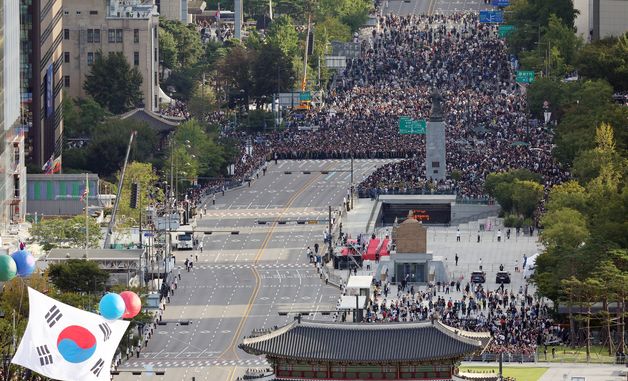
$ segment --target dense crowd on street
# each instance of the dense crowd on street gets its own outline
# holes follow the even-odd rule
[[[549,342],[555,343],[563,339],[566,332],[550,319],[547,307],[524,290],[509,290],[505,288],[489,291],[481,285],[469,283],[463,285],[459,280],[448,284],[430,284],[426,287],[400,286],[396,295],[390,294],[389,284],[378,284],[375,288],[376,299],[369,305],[363,322],[390,322],[431,321],[437,319],[449,326],[475,332],[490,332],[492,339],[487,349],[487,353],[500,353],[531,355],[535,353],[537,346]]]
[[[183,102],[178,100],[172,100],[172,102],[164,105],[160,108],[160,114],[164,116],[174,117],[186,119],[186,120],[190,118],[190,115],[187,109],[187,105]]]
[[[293,127],[270,137],[272,149],[282,158],[291,159],[312,158],[385,158],[394,157],[408,159],[382,167],[361,183],[360,190],[409,189],[431,187],[456,190],[460,196],[472,198],[483,196],[482,183],[488,173],[515,168],[527,168],[543,175],[546,186],[563,181],[568,175],[551,157],[551,131],[527,118],[525,98],[514,80],[514,72],[503,40],[498,39],[495,27],[480,23],[476,14],[454,14],[449,16],[384,16],[380,18],[381,31],[373,30],[370,40],[363,42],[361,57],[350,62],[322,107],[304,114],[294,114],[291,123]],[[430,93],[436,87],[444,98],[448,174],[457,171],[460,178],[432,185],[424,167],[425,148],[424,135],[400,135],[398,131],[398,117],[408,116],[414,119],[429,119],[431,106]],[[317,127],[313,129],[299,129],[296,125]]]

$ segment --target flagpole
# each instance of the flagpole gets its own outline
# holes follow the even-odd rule
[[[85,189],[85,223],[86,235],[85,250],[85,254],[86,260],[88,257],[88,247],[89,237],[88,216],[88,208],[89,188],[88,177],[88,173],[85,173],[86,178]]]

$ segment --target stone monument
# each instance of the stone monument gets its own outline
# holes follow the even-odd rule
[[[446,141],[443,104],[444,99],[438,90],[435,87],[430,94],[432,105],[429,121],[426,130],[426,179],[443,180],[446,178]]]

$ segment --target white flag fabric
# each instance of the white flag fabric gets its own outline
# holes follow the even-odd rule
[[[50,298],[29,287],[29,318],[26,330],[12,362],[54,379],[69,381],[81,381],[110,380],[111,362],[120,341],[129,325],[128,321],[119,320],[111,321],[99,315],[78,309]]]

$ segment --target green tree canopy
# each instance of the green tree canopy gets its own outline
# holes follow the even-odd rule
[[[85,219],[85,215],[78,215],[70,219],[60,218],[41,218],[38,223],[32,225],[30,231],[32,238],[46,249],[57,247],[68,248],[80,248],[85,247],[86,240]],[[93,218],[88,218],[89,238],[89,247],[98,247],[99,240],[103,237],[99,226]]]
[[[124,182],[123,182],[118,215],[122,217],[118,221],[127,226],[137,226],[139,221],[140,211],[140,207],[145,208],[149,205],[159,200],[163,200],[163,191],[155,186],[159,178],[150,163],[132,162],[127,167],[125,174]],[[131,183],[138,183],[140,195],[138,202],[138,208],[134,209],[130,207]],[[119,181],[120,174],[118,171],[116,185]]]
[[[584,46],[579,52],[576,61],[576,65],[579,74],[586,78],[595,79],[604,79],[610,83],[616,91],[628,91],[628,33],[618,38],[610,38],[601,40]]]
[[[63,97],[64,138],[85,138],[90,136],[94,126],[104,121],[106,117],[111,114],[93,99],[89,97],[87,98],[73,99],[70,97]]]
[[[142,92],[140,88],[142,83],[142,76],[138,69],[130,66],[122,52],[111,52],[106,56],[99,52],[92,66],[91,72],[87,76],[83,86],[85,90],[94,100],[114,114],[121,114],[139,105],[143,98]]]
[[[202,42],[194,24],[185,24],[179,21],[171,20],[166,20],[162,18],[160,20],[160,28],[161,28],[172,36],[175,43],[177,56],[176,57],[176,68],[187,68],[191,67],[197,63],[203,52]],[[176,52],[171,49],[168,51],[168,55]]]
[[[293,57],[299,53],[299,37],[291,17],[287,15],[280,15],[274,19],[267,33],[266,39],[269,45],[279,48],[286,57]]]
[[[179,55],[178,47],[174,37],[169,31],[163,28],[159,28],[159,50],[160,60],[163,65],[168,68],[173,69],[177,68]]]
[[[103,291],[106,283],[109,278],[109,274],[105,271],[100,269],[98,264],[92,261],[86,260],[71,259],[59,264],[53,264],[49,266],[49,276],[55,286],[60,290],[66,292],[87,292],[91,293]]]

